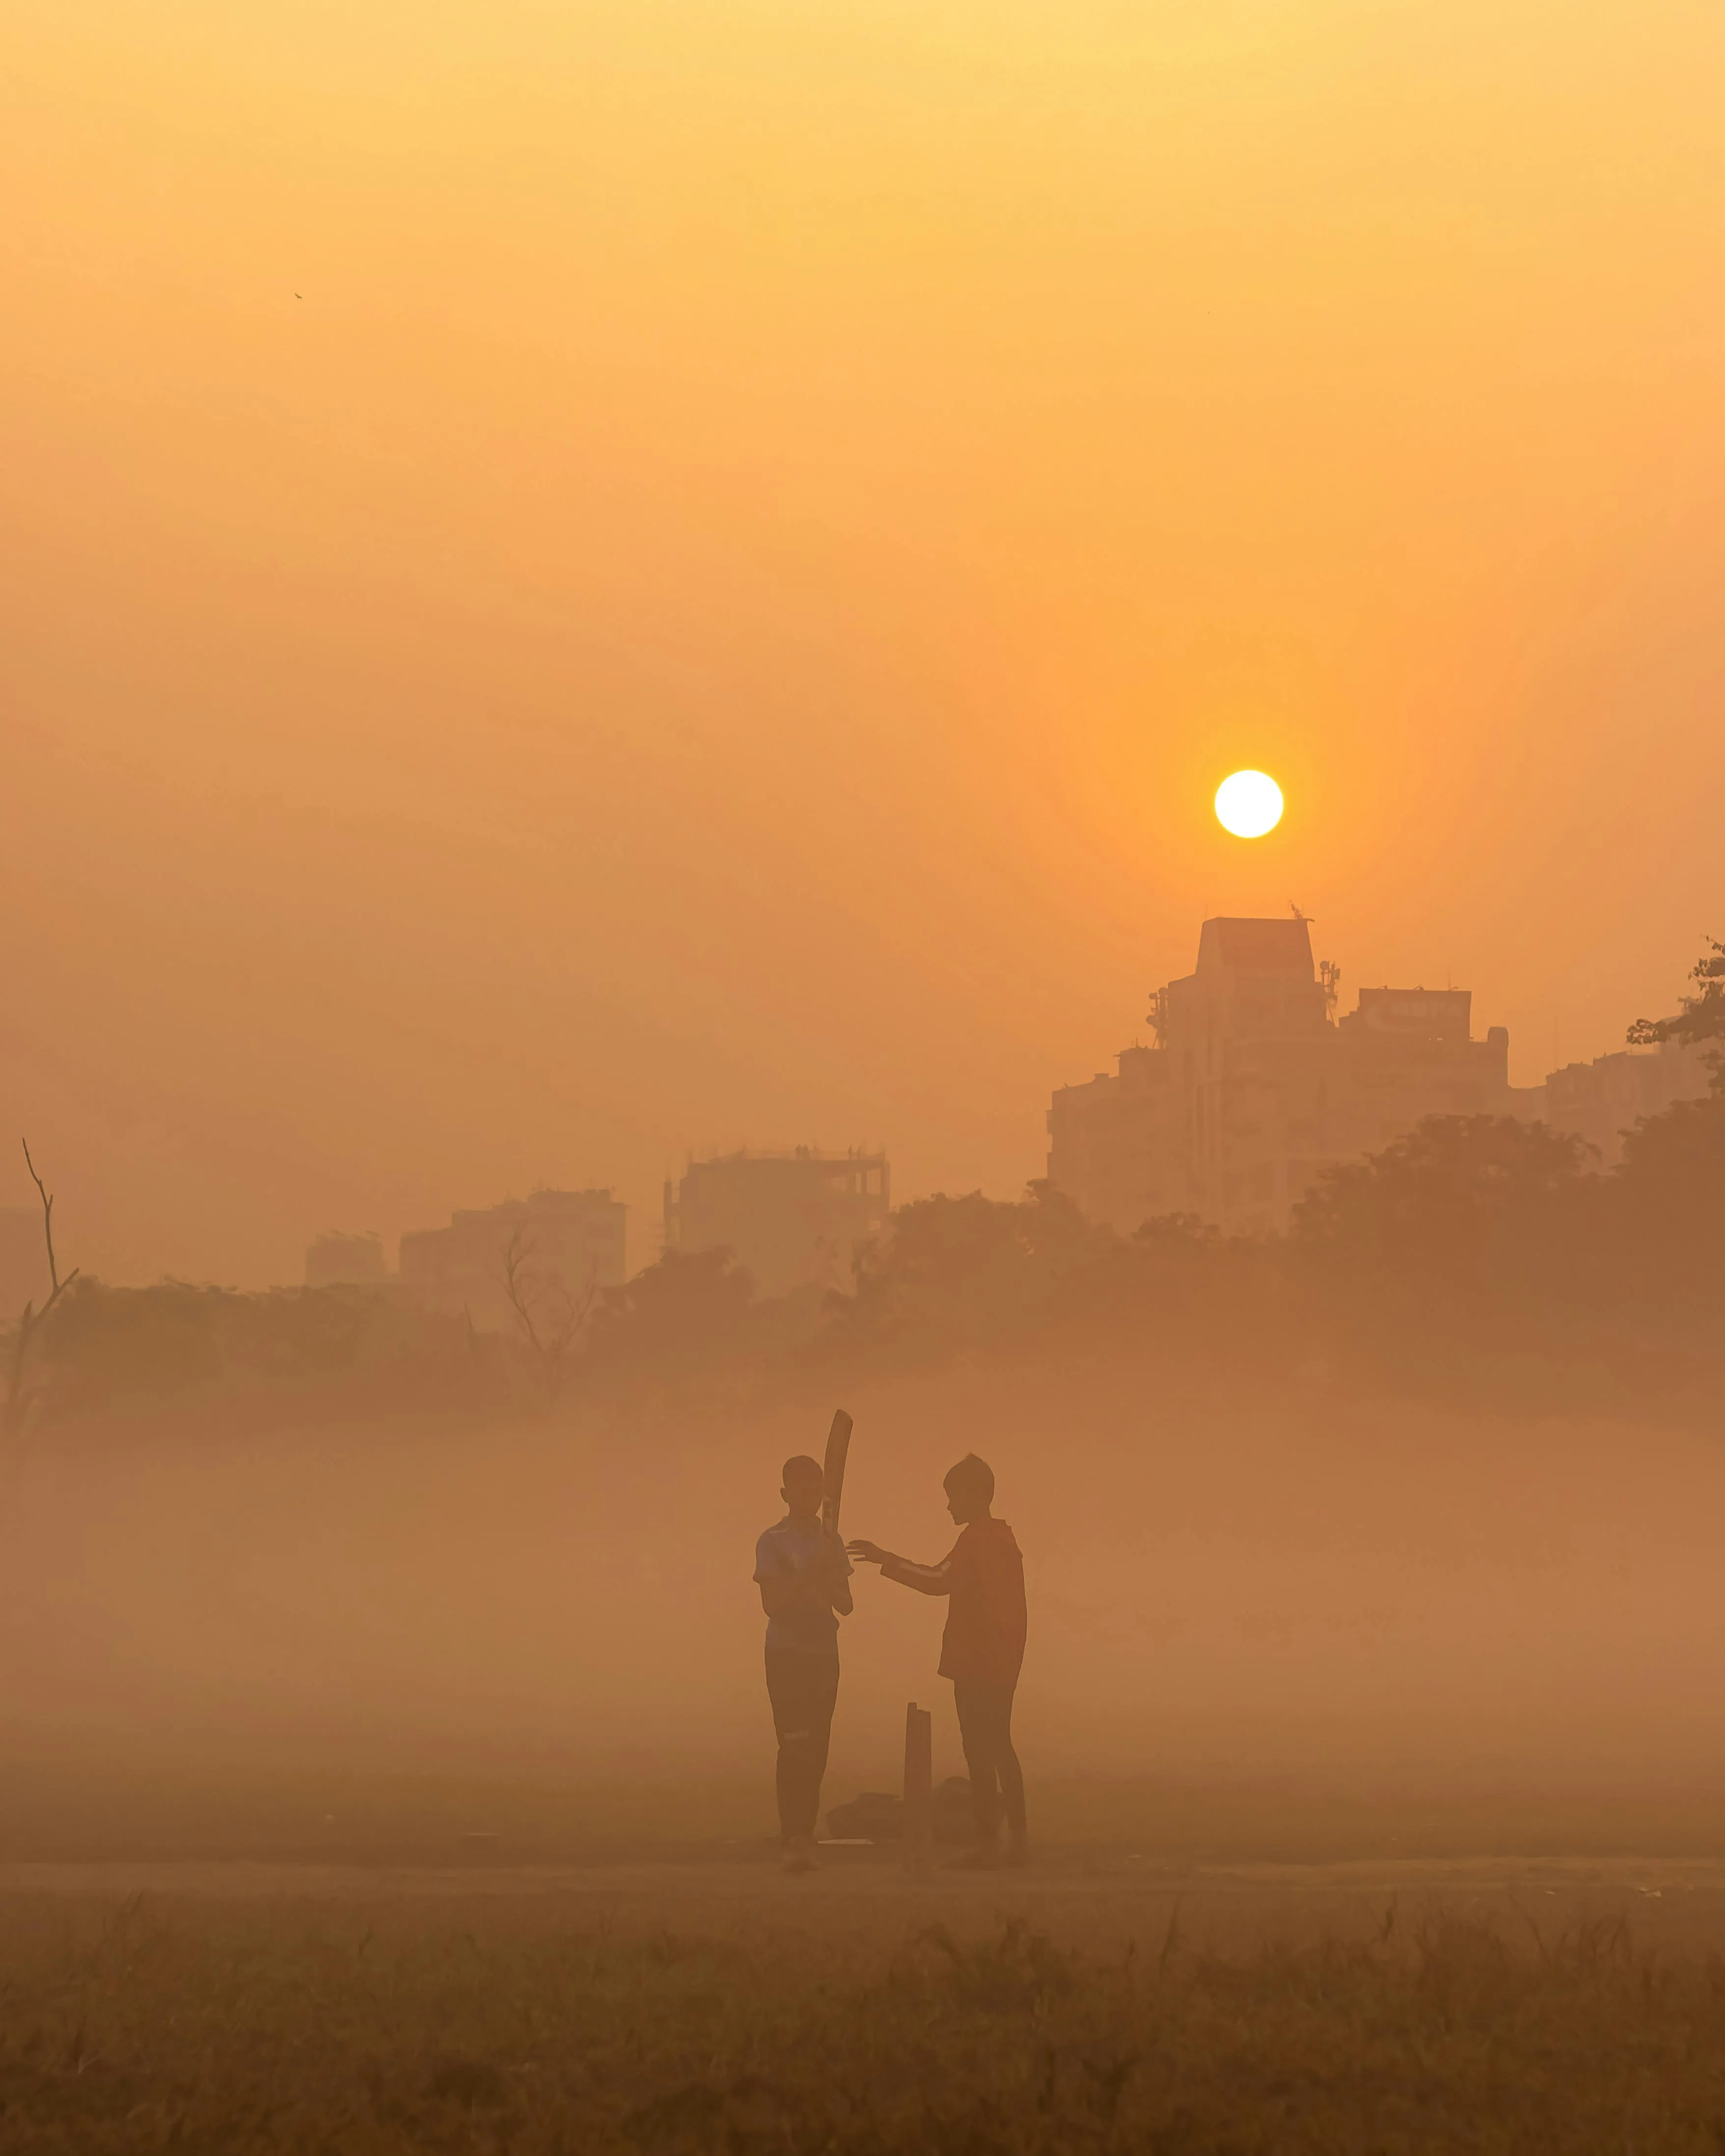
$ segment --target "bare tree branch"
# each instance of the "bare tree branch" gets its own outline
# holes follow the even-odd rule
[[[34,1167],[27,1141],[21,1140],[28,1169],[39,1190],[44,1209],[44,1224],[51,1292],[39,1311],[32,1300],[27,1302],[18,1324],[4,1406],[0,1408],[0,1433],[10,1437],[20,1425],[32,1402],[23,1386],[32,1343],[42,1324],[64,1294],[80,1276],[77,1267],[62,1281],[59,1274],[52,1235],[53,1198]]]
[[[42,1178],[34,1168],[27,1140],[20,1139],[28,1173],[36,1184],[43,1204],[44,1233],[51,1285],[54,1295],[58,1295],[59,1286],[52,1229],[53,1195],[47,1191]]]
[[[597,1264],[583,1294],[572,1296],[557,1275],[528,1269],[536,1246],[517,1224],[502,1255],[503,1287],[522,1332],[539,1363],[548,1399],[554,1400],[562,1387],[568,1363],[583,1335],[598,1295]]]

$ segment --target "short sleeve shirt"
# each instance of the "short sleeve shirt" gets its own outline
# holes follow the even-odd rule
[[[825,1532],[819,1518],[805,1527],[788,1516],[757,1537],[754,1581],[793,1576],[807,1570],[821,1558]],[[768,1650],[837,1656],[838,1614],[830,1606],[821,1604],[773,1616],[768,1621],[766,1640]],[[848,1559],[839,1559],[846,1575],[853,1569]]]

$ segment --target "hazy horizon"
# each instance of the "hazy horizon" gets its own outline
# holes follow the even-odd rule
[[[1671,1008],[1703,933],[1720,931],[1725,311],[1725,17],[1702,4],[1229,0],[1207,9],[738,5],[218,7],[12,8],[0,155],[8,184],[0,881],[11,937],[0,1204],[29,1203],[14,1125],[49,1176],[67,1258],[113,1280],[292,1281],[319,1229],[425,1226],[539,1183],[616,1187],[644,1257],[662,1176],[691,1146],[884,1143],[900,1199],[942,1188],[1009,1196],[1042,1166],[1046,1101],[1142,1033],[1147,988],[1189,969],[1204,916],[1305,909],[1344,980],[1471,987],[1476,1030],[1507,1024],[1516,1082],[1619,1045],[1629,1019]],[[1271,839],[1231,841],[1209,814],[1215,783],[1239,764],[1274,772],[1289,808]]]

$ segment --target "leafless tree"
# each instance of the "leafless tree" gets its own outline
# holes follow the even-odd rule
[[[26,1389],[26,1378],[32,1347],[40,1327],[62,1296],[80,1275],[76,1267],[63,1279],[59,1276],[54,1242],[52,1217],[54,1200],[35,1169],[27,1141],[21,1141],[28,1169],[42,1201],[50,1293],[38,1310],[33,1299],[25,1306],[15,1332],[5,1403],[0,1412],[0,1433],[9,1440],[21,1426],[33,1399]]]
[[[572,1295],[557,1273],[532,1267],[535,1245],[517,1224],[502,1255],[503,1286],[521,1333],[538,1363],[548,1402],[556,1400],[566,1380],[570,1363],[584,1332],[598,1296],[597,1267],[582,1292]]]

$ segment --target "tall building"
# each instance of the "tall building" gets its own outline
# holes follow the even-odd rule
[[[510,1331],[517,1322],[506,1286],[511,1260],[531,1286],[534,1299],[578,1301],[591,1289],[621,1286],[624,1279],[626,1206],[605,1188],[579,1191],[542,1190],[483,1209],[456,1211],[449,1227],[408,1232],[399,1241],[399,1276],[403,1291],[429,1309],[467,1315],[478,1330]]]
[[[1679,1101],[1703,1096],[1709,1090],[1712,1072],[1705,1048],[1668,1040],[1652,1047],[1625,1049],[1582,1063],[1572,1063],[1552,1072],[1545,1081],[1545,1117],[1555,1128],[1577,1133],[1597,1151],[1599,1166],[1610,1168],[1621,1160],[1623,1135],[1641,1117],[1660,1114]]]
[[[757,1293],[774,1296],[809,1283],[840,1289],[850,1284],[852,1256],[859,1244],[885,1228],[890,1207],[890,1170],[885,1153],[827,1154],[805,1146],[791,1152],[744,1152],[690,1163],[679,1183],[665,1185],[665,1239],[667,1250],[729,1249],[752,1277]]]
[[[382,1286],[388,1278],[382,1237],[372,1231],[353,1233],[331,1230],[318,1235],[305,1250],[305,1281],[308,1288],[345,1285]]]
[[[1471,1037],[1470,990],[1365,988],[1353,1011],[1335,1017],[1338,970],[1314,963],[1307,920],[1219,917],[1203,923],[1195,971],[1156,992],[1151,1013],[1156,1045],[1123,1050],[1115,1071],[1055,1091],[1049,1116],[1049,1179],[1092,1219],[1128,1234],[1150,1217],[1185,1211],[1237,1235],[1281,1230],[1322,1167],[1379,1148],[1430,1113],[1535,1113],[1539,1094],[1510,1087],[1507,1029],[1493,1027],[1481,1041]]]

